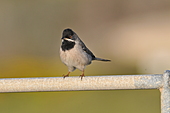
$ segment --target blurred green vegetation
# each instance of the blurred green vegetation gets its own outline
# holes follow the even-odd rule
[[[114,75],[123,74],[127,75],[132,74],[152,74],[163,73],[164,70],[169,69],[170,65],[168,62],[170,61],[169,44],[169,32],[170,26],[169,22],[170,18],[170,1],[164,0],[160,1],[150,0],[129,0],[125,1],[115,0],[93,0],[89,1],[67,0],[37,0],[33,1],[15,0],[0,0],[0,77],[3,78],[45,77],[57,77],[67,73],[67,67],[60,61],[59,54],[59,49],[61,41],[61,33],[64,28],[72,28],[80,37],[95,55],[102,58],[107,58],[113,60],[110,63],[94,62],[86,68],[85,73],[86,76],[106,75]],[[160,113],[160,94],[158,90],[108,90],[104,91],[80,91],[58,92],[40,92],[18,93],[0,93],[0,108],[2,113],[68,113],[66,112],[73,113],[77,112],[86,113],[114,113]],[[79,76],[81,72],[77,70],[70,75],[72,76]]]
[[[2,113],[35,113],[57,113],[55,112],[66,113],[68,112],[73,113],[77,112],[86,113],[101,113],[105,112],[110,113],[116,112],[121,113],[144,113],[142,112],[149,113],[160,113],[160,101],[159,96],[160,98],[159,91],[157,90],[121,90],[111,91],[105,90],[107,91],[80,91],[58,92],[45,92],[33,93],[35,92],[29,93],[1,93],[0,96],[1,101],[0,102],[0,108]]]

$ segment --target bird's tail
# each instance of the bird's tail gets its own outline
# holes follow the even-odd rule
[[[110,60],[100,58],[95,58],[95,60],[102,61],[112,61]]]

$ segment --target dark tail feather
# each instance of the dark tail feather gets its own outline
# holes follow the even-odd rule
[[[95,60],[102,61],[112,61],[110,60],[100,58],[95,58]]]

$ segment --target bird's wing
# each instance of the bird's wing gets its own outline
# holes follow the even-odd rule
[[[92,56],[92,60],[95,60],[95,56],[86,46],[81,40],[82,39],[78,39],[80,40],[80,44],[83,50],[88,54]]]

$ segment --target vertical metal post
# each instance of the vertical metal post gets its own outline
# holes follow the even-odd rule
[[[163,87],[161,89],[160,87],[161,97],[161,113],[170,113],[170,88],[169,84],[170,76],[170,70],[166,70],[163,75],[163,83],[162,81],[163,85],[162,83]]]

